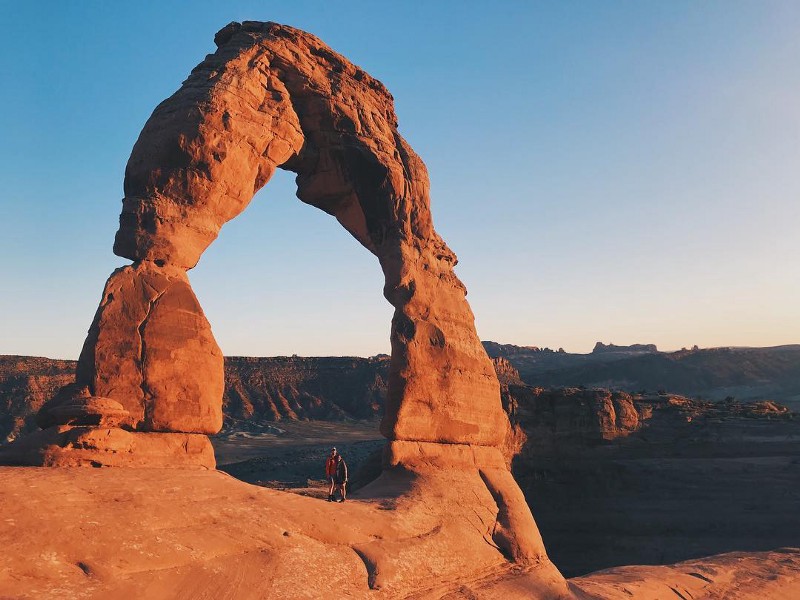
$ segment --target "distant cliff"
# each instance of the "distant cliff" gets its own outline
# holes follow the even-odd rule
[[[789,345],[766,348],[742,348],[730,347],[659,352],[653,344],[635,344],[631,346],[617,346],[598,343],[591,354],[574,354],[544,349],[484,342],[484,346],[492,358],[506,358],[518,371],[525,384],[547,388],[566,387],[607,388],[631,393],[645,391],[650,392],[665,391],[690,396],[721,400],[730,396],[743,400],[775,400],[800,410],[800,345]]]
[[[673,394],[631,394],[600,389],[559,388],[545,389],[522,385],[510,385],[503,388],[503,401],[517,439],[516,444],[523,455],[530,454],[550,455],[570,449],[590,447],[605,442],[627,437],[641,430],[667,432],[683,429],[691,422],[695,428],[705,422],[726,419],[792,419],[792,413],[787,407],[770,401],[746,403],[736,401],[714,402],[692,399]]]
[[[548,430],[557,437],[564,431],[584,439],[609,439],[637,428],[649,402],[633,405],[633,392],[648,390],[636,397],[659,398],[658,390],[715,397],[774,399],[791,405],[793,389],[800,399],[800,346],[759,349],[720,349],[663,353],[640,352],[635,356],[617,352],[602,352],[598,355],[618,357],[607,361],[586,361],[587,355],[576,355],[545,349],[494,344],[493,351],[506,354],[492,359],[504,390],[504,406],[512,417],[534,423],[539,438]],[[366,420],[380,418],[385,403],[389,356],[367,357],[276,357],[268,358],[226,357],[225,364],[224,414],[226,428],[256,427],[265,422],[285,420]],[[76,362],[34,357],[0,356],[0,441],[35,428],[33,415],[60,387],[72,381]],[[660,406],[661,399],[650,404]]]
[[[33,417],[44,402],[52,397],[58,389],[74,380],[75,361],[60,360],[45,358],[9,355],[5,356],[0,355],[0,443],[10,435],[15,436],[18,432],[37,429]]]
[[[593,354],[604,353],[617,353],[621,352],[626,353],[656,353],[658,350],[655,344],[635,344],[624,346],[620,346],[613,344],[606,344],[598,341],[595,346],[592,352]]]
[[[270,421],[308,419],[334,420],[353,419],[372,419],[381,415],[385,404],[389,356],[368,358],[346,357],[277,357],[271,358],[225,357],[225,391],[223,408],[227,422],[240,422],[252,419]]]
[[[226,428],[250,422],[254,425],[266,421],[317,419],[323,420],[372,419],[381,415],[385,401],[389,356],[380,356],[371,358],[345,357],[225,357],[225,390],[223,401]],[[36,429],[33,417],[43,403],[52,397],[59,388],[73,381],[76,362],[36,357],[0,356],[0,441],[16,437],[19,433]]]
[[[795,518],[800,492],[796,492],[800,469],[796,459],[800,437],[800,422],[782,406],[767,401],[754,403],[700,401],[670,394],[636,394],[572,388],[552,389],[511,386],[503,398],[510,410],[514,456],[511,468],[534,514],[551,556],[565,574],[571,576],[623,564],[660,564],[744,548],[752,551],[795,544],[800,534],[800,522]]]

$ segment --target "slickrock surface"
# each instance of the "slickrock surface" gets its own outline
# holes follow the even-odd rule
[[[690,598],[735,598],[739,600],[795,597],[800,585],[800,551],[795,549],[747,556],[727,555],[670,567],[628,567],[573,580],[568,587],[547,559],[523,569],[508,562],[493,539],[499,510],[474,465],[459,473],[426,468],[414,473],[385,473],[380,480],[343,505],[245,484],[219,472],[157,469],[82,469],[0,468],[0,546],[0,589],[4,598],[25,599],[121,598],[192,599],[329,598],[333,589],[339,598],[497,598],[508,599],[607,598],[665,599],[673,597],[670,587]]]
[[[800,596],[800,548],[783,548],[771,552],[755,553],[730,553],[664,566],[633,566],[611,569],[571,580],[571,588],[579,598],[598,600],[615,600],[620,598],[647,599],[667,599],[678,598],[699,600],[758,599],[789,600]]]
[[[388,472],[357,498],[341,504],[251,486],[218,472],[156,469],[72,469],[0,468],[0,503],[5,509],[0,525],[0,589],[6,598],[43,598],[325,598],[334,590],[339,597],[400,597],[415,592],[424,594],[432,586],[456,587],[458,583],[508,571],[512,567],[495,541],[504,518],[475,463],[465,464],[460,472],[427,468],[415,472]],[[557,598],[566,593],[566,584],[546,557],[532,565],[544,598]]]

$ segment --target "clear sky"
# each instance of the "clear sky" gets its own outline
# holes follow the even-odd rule
[[[127,157],[148,115],[214,47],[213,33],[232,20],[276,20],[311,32],[385,83],[395,97],[401,132],[429,166],[435,226],[461,259],[456,271],[466,284],[481,339],[586,352],[597,342],[654,343],[665,349],[693,346],[799,344],[800,340],[800,1],[609,1],[375,2],[227,1],[48,2],[0,0],[0,132],[0,353],[76,358],[109,273],[128,262],[112,254]],[[382,276],[377,262],[330,217],[294,198],[293,175],[280,171],[239,218],[228,224],[189,276],[225,355],[370,355],[387,351],[391,306],[382,297]]]

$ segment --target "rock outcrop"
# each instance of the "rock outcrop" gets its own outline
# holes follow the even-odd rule
[[[131,414],[124,424],[137,431],[181,432],[214,434],[222,427],[221,397],[224,385],[223,358],[184,271],[140,262],[116,271],[107,282],[101,303],[78,361],[76,383],[90,390],[93,395],[117,399]]]
[[[593,354],[608,353],[625,353],[629,354],[648,353],[657,353],[658,351],[656,344],[642,344],[620,345],[616,345],[612,343],[606,344],[602,342],[598,341],[595,345],[592,351]]]
[[[576,388],[544,389],[521,385],[509,385],[504,389],[503,400],[514,429],[532,440],[534,444],[560,445],[564,447],[611,440],[628,435],[637,430],[653,415],[653,403],[636,402],[632,395],[622,392],[614,392],[602,389],[586,390]]]
[[[524,383],[521,379],[518,370],[513,366],[511,362],[504,358],[500,357],[491,359],[502,389],[507,389],[507,385],[524,385]]]

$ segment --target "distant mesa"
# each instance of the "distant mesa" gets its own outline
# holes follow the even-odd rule
[[[654,353],[658,352],[657,346],[654,344],[634,344],[625,346],[621,346],[613,344],[606,344],[598,341],[592,351],[593,354],[606,353]]]
[[[521,346],[510,344],[504,344],[492,341],[483,341],[482,343],[489,356],[493,357],[537,353],[549,353],[568,354],[564,349],[560,347],[556,350],[547,347],[531,346]],[[655,353],[659,352],[655,344],[635,344],[624,346],[612,344],[606,344],[598,341],[592,351],[592,354],[597,354],[604,353],[608,354],[615,353]]]
[[[532,353],[550,351],[550,348],[541,348],[537,346],[520,346],[512,344],[505,344],[492,341],[482,341],[482,345],[489,355],[491,357],[506,356],[510,354],[521,353]]]

